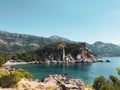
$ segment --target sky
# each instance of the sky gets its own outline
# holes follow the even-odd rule
[[[10,32],[16,33],[27,34],[35,35],[45,37],[49,37],[53,35],[56,35],[67,38],[74,41],[84,42],[93,43],[97,41],[102,41],[107,43],[111,43],[120,44],[120,0],[0,0],[0,30],[4,30]]]

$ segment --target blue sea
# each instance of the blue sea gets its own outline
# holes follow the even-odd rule
[[[13,66],[17,68],[22,68],[32,73],[33,75],[33,79],[42,79],[47,76],[51,74],[67,74],[68,77],[73,78],[81,79],[86,83],[92,83],[94,82],[94,78],[99,77],[101,75],[106,77],[106,79],[109,79],[109,75],[113,75],[119,78],[120,78],[120,77],[117,73],[116,68],[119,67],[120,67],[120,57],[102,57],[104,58],[100,58],[100,60],[104,60],[104,61],[108,59],[108,60],[112,61],[109,63],[105,62],[91,63],[77,63],[61,64],[31,64],[23,65],[19,65]]]

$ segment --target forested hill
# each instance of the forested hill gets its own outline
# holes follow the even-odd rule
[[[31,52],[19,54],[16,55],[13,59],[17,60],[32,61],[42,61],[44,62],[48,61],[52,62],[56,61],[59,62],[63,61],[67,62],[65,61],[70,62],[95,62],[97,61],[97,57],[90,51],[89,50],[86,46],[85,43],[72,44],[61,42],[62,43],[50,44],[52,45],[47,45],[36,50]]]

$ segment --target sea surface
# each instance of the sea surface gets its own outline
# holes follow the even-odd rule
[[[32,73],[33,75],[33,79],[42,79],[47,76],[51,74],[67,74],[68,77],[73,78],[81,79],[86,83],[93,83],[95,77],[97,77],[101,75],[106,77],[106,79],[109,79],[109,75],[113,75],[118,77],[119,79],[120,77],[117,73],[116,68],[119,67],[120,67],[120,57],[103,57],[105,58],[99,58],[103,60],[107,60],[107,59],[111,61],[110,63],[105,62],[91,63],[77,63],[61,64],[35,64],[19,65],[15,65],[14,67],[18,68],[22,68]]]

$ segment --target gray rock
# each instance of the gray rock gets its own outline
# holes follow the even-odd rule
[[[45,78],[43,82],[47,84],[48,83],[53,83],[57,85],[60,89],[61,90],[84,90],[85,88],[85,84],[82,80],[78,79],[67,78],[67,77],[63,75],[59,75],[58,74],[54,75],[50,75],[46,78]]]

